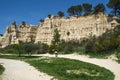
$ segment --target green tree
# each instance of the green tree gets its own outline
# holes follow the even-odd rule
[[[23,46],[24,46],[24,50],[28,53],[28,56],[31,56],[32,52],[38,50],[39,48],[40,47],[36,44],[30,43],[24,43]]]
[[[53,14],[48,14],[48,18],[51,19],[52,15]]]
[[[60,35],[58,29],[56,29],[55,28],[54,33],[53,39],[51,43],[52,43],[49,47],[49,52],[52,53],[53,53],[55,49],[59,50],[60,46],[59,47],[60,39]]]
[[[87,53],[92,52],[96,52],[95,49],[95,42],[94,44],[93,40],[88,40],[90,41],[86,42],[85,49],[86,54]]]
[[[100,52],[104,50],[104,48],[102,44],[98,41],[95,41],[95,47],[94,51],[95,49],[94,53],[96,50],[96,52]]]
[[[57,13],[59,17],[63,17],[64,16],[64,12],[60,11],[57,12],[59,13]]]
[[[75,15],[74,9],[75,11],[75,6],[72,6],[68,8],[67,13],[71,16]]]
[[[81,16],[82,12],[82,10],[83,10],[81,5],[77,5],[76,7],[75,5],[75,15]]]
[[[22,21],[22,25],[24,25],[25,27],[26,23],[25,21],[24,21]]]
[[[111,44],[111,40],[107,39],[104,39],[102,43],[104,48],[104,51],[106,51],[110,50]]]
[[[40,19],[40,22],[44,22],[44,20],[42,19]]]
[[[16,51],[17,50],[19,57],[21,56],[23,48],[22,44],[14,44],[13,47]]]
[[[48,52],[49,46],[46,44],[42,43],[38,43],[39,49],[37,50],[37,54],[41,54],[46,53]]]
[[[108,5],[107,3],[108,8],[113,9],[113,12],[115,16],[119,15],[120,13],[120,0],[109,0]]]
[[[81,15],[82,13],[82,6],[81,5],[77,5],[75,6],[71,6],[70,9],[69,7],[67,11],[70,16],[77,15]]]
[[[104,14],[105,8],[104,4],[100,3],[94,7],[94,12],[92,13],[97,14],[100,12],[103,12]]]
[[[57,45],[60,41],[60,35],[58,29],[55,29],[54,32],[53,40],[53,44]]]
[[[84,15],[88,15],[91,14],[92,10],[92,4],[86,3],[85,3],[81,6],[83,6],[84,14]]]
[[[52,44],[49,46],[49,48],[48,52],[50,53],[54,53],[56,46]],[[52,43],[53,43],[53,42],[52,41]]]

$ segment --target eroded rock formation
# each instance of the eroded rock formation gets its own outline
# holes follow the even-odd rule
[[[82,16],[74,16],[66,18],[61,18],[57,16],[52,16],[48,18],[48,17],[43,21],[45,22],[41,22],[38,27],[36,26],[31,25],[27,24],[20,24],[17,28],[16,24],[12,24],[11,26],[7,27],[6,31],[4,35],[5,36],[0,37],[0,44],[4,47],[11,44],[18,44],[20,41],[25,42],[35,41],[35,43],[42,42],[40,43],[45,43],[49,45],[50,45],[52,40],[53,40],[54,30],[57,28],[61,36],[60,38],[66,40],[64,41],[73,40],[80,40],[84,38],[87,38],[91,36],[98,36],[102,35],[105,31],[110,29],[114,29],[115,26],[119,25],[119,24],[116,20],[120,19],[114,16],[111,17],[111,16],[103,14],[104,13],[100,13],[96,15]]]
[[[116,20],[116,19],[120,19],[114,16],[113,17],[109,17],[109,15],[106,15],[102,13],[100,13],[96,15],[83,16],[79,16],[81,17],[74,16],[67,18],[61,18],[53,16],[50,18],[46,18],[44,22],[40,23],[37,33],[36,40],[35,39],[36,44],[38,42],[46,43],[50,45],[53,38],[54,33],[54,29],[58,29],[61,36],[61,39],[64,39],[65,41],[70,40],[80,40],[84,38],[87,38],[91,36],[99,36],[105,32],[107,30],[112,29],[117,25],[119,25],[117,21]]]
[[[23,25],[23,24],[18,25],[18,26],[17,28],[16,24],[12,24],[11,26],[8,26],[4,35],[1,40],[1,44],[3,48],[4,47],[8,45],[14,44],[18,44],[20,42],[29,42],[33,40],[35,40],[37,32],[36,34],[36,32],[38,27],[36,26],[31,25],[27,24]]]

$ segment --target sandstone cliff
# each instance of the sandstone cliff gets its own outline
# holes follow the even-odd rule
[[[117,25],[119,25],[116,20],[116,19],[120,19],[114,16],[113,17],[109,17],[109,15],[106,15],[102,13],[100,13],[96,15],[83,16],[77,17],[79,16],[74,16],[67,18],[61,18],[53,16],[50,18],[46,18],[44,22],[40,23],[37,33],[36,40],[35,39],[36,44],[38,42],[46,43],[50,45],[53,38],[54,33],[54,29],[58,29],[61,36],[61,39],[64,39],[65,41],[70,40],[80,40],[84,38],[87,38],[91,36],[99,36],[105,32],[107,30],[112,29]]]
[[[12,24],[11,26],[8,26],[4,35],[2,38],[0,44],[1,42],[2,47],[4,47],[8,45],[14,44],[18,44],[20,42],[30,42],[31,41],[31,37],[34,41],[37,33],[36,32],[38,27],[36,26],[31,25],[27,24],[23,25],[23,24],[18,25],[18,28],[16,25]]]
[[[43,21],[45,22],[41,22],[38,27],[36,26],[31,25],[27,24],[23,25],[23,24],[18,25],[18,27],[15,26],[17,25],[12,24],[11,26],[7,27],[6,31],[3,37],[0,37],[0,44],[4,47],[11,44],[18,44],[20,41],[25,42],[35,41],[35,43],[42,42],[40,43],[45,43],[49,45],[50,45],[52,40],[53,40],[54,31],[56,28],[58,29],[61,36],[60,38],[66,40],[64,41],[73,40],[80,40],[84,38],[87,38],[91,36],[98,36],[102,35],[105,31],[110,29],[114,29],[115,26],[120,24],[116,21],[116,20],[120,19],[114,16],[111,17],[111,16],[103,14],[104,13],[100,13],[96,15],[82,16],[74,16],[66,18],[61,18],[57,16],[52,15],[51,18],[48,18],[48,17]]]

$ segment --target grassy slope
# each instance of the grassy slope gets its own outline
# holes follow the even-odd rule
[[[26,61],[35,67],[39,70],[48,74],[52,76],[56,76],[54,77],[60,80],[114,80],[114,76],[113,73],[112,73],[108,70],[107,70],[104,68],[91,64],[80,61],[68,59],[62,58],[42,58],[44,59],[34,60]]]

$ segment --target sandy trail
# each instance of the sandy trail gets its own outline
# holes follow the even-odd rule
[[[33,67],[28,64],[28,63],[22,61],[7,59],[0,59],[0,64],[2,64],[5,68],[5,70],[2,76],[2,80],[49,80],[53,77],[47,75],[47,74],[40,72]]]
[[[90,58],[86,56],[82,55],[72,54],[68,55],[58,55],[58,57],[67,58],[74,59],[86,62],[98,65],[107,69],[114,73],[115,76],[115,80],[120,80],[120,64],[117,63],[117,62],[110,59],[102,59]],[[56,57],[53,55],[47,54],[43,54],[38,56],[43,56]]]
[[[13,60],[7,59],[0,59],[0,63],[3,63],[3,65],[6,69],[2,77],[3,77],[3,80],[49,80],[53,77],[51,77],[44,73],[38,71],[33,67],[26,63],[22,61]],[[71,54],[69,55],[58,55],[58,57],[73,59],[74,59],[90,63],[98,65],[102,67],[104,67],[109,70],[115,74],[115,80],[120,80],[120,64],[119,64],[116,62],[110,59],[103,59],[89,58],[90,57],[75,54]],[[40,55],[36,55],[38,56],[42,56],[55,57],[55,55],[46,54],[42,54]]]

